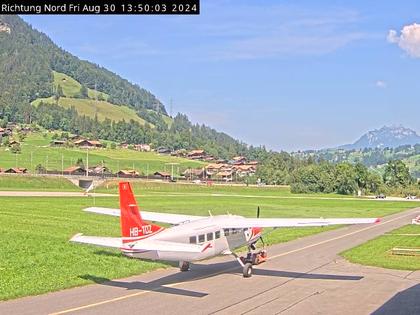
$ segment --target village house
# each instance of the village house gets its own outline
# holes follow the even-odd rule
[[[84,175],[86,174],[86,170],[83,167],[79,166],[75,165],[77,166],[72,166],[67,168],[63,170],[63,174],[68,175]]]
[[[241,177],[254,175],[256,170],[255,166],[253,165],[238,165],[234,167],[236,171],[236,174]]]
[[[55,146],[59,147],[61,146],[65,146],[66,142],[65,140],[54,140],[51,142],[51,146]]]
[[[112,175],[112,172],[108,167],[100,165],[98,166],[94,166],[96,167],[89,168],[89,174],[96,175]]]
[[[74,144],[80,148],[101,148],[104,146],[99,141],[95,140],[80,139],[75,141]]]
[[[205,151],[201,149],[196,149],[198,150],[193,150],[188,153],[187,156],[190,159],[195,160],[199,160],[204,158],[205,156]]]
[[[161,147],[157,149],[157,153],[162,154],[170,154],[171,152],[171,150],[167,148],[163,147]]]
[[[134,149],[141,152],[150,152],[151,150],[151,146],[147,144],[136,144],[135,146],[134,144]]]
[[[246,164],[246,158],[243,156],[236,156],[232,158],[231,163],[232,164],[237,165]]]
[[[124,178],[131,177],[137,177],[141,174],[135,170],[127,169],[129,170],[121,170],[117,173],[118,177],[126,177]]]
[[[27,173],[27,169],[25,168],[19,167],[17,168],[10,168],[5,170],[4,173],[19,174],[23,174]]]
[[[189,169],[185,170],[182,174],[185,178],[189,180],[198,179],[204,179],[208,178],[207,173],[205,168],[200,168],[198,169]]]
[[[232,181],[234,173],[232,172],[234,171],[221,171],[216,174],[216,177],[221,180],[228,182]]]
[[[171,176],[169,173],[165,172],[156,172],[155,171],[154,176],[159,177],[162,179],[164,179],[168,180],[172,177]]]

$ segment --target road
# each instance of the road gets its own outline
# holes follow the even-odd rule
[[[380,224],[349,226],[289,242],[269,247],[270,260],[254,269],[254,275],[247,279],[243,278],[239,265],[229,257],[218,257],[208,261],[193,265],[191,271],[182,273],[175,268],[160,270],[142,275],[48,294],[35,297],[29,297],[0,303],[0,314],[138,314],[142,313],[165,314],[334,314],[420,314],[420,271],[413,272],[383,269],[352,264],[339,257],[338,253],[410,222],[414,216],[420,214],[420,207],[386,217]],[[79,275],[99,282],[104,280],[92,275]]]

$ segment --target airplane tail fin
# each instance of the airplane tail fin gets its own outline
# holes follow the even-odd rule
[[[121,217],[120,215],[121,228],[123,243],[127,243],[146,238],[159,232],[165,228],[159,226],[148,223],[143,221],[133,193],[129,182],[120,182],[119,185],[120,205]]]

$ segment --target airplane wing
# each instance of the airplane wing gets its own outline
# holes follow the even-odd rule
[[[142,219],[146,221],[158,222],[167,223],[175,225],[185,222],[197,220],[203,218],[202,216],[186,215],[179,214],[163,213],[144,211],[142,209],[141,214]],[[101,214],[115,216],[120,217],[120,210],[116,209],[97,207],[91,207],[84,209],[84,211]]]
[[[221,224],[221,228],[245,228],[256,227],[265,228],[270,227],[274,228],[283,227],[311,227],[333,225],[360,224],[377,223],[381,220],[377,218],[336,218],[332,219],[316,218],[270,218],[248,218],[234,217],[230,219],[226,219],[226,221]]]
[[[127,249],[144,250],[152,250],[166,252],[178,252],[199,253],[208,248],[208,244],[204,244],[200,245],[156,240],[143,240],[131,243],[122,244],[122,238],[112,237],[85,236],[81,234],[77,234],[70,239],[71,242],[94,245],[98,246],[114,248],[120,248],[127,247]]]

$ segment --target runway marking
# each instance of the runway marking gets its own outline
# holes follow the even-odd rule
[[[201,280],[207,278],[213,277],[223,273],[229,272],[235,270],[239,268],[239,265],[231,268],[226,269],[207,275],[184,281],[174,283],[158,287],[152,289],[118,297],[94,303],[81,306],[57,312],[52,313],[49,315],[56,315],[65,314],[82,310],[123,300],[130,298],[143,295],[152,291],[157,291],[161,290],[165,287],[172,287],[194,281]],[[310,248],[318,246],[336,240],[340,239],[374,228],[385,225],[400,219],[413,215],[413,213],[408,213],[408,214],[391,219],[387,221],[372,225],[362,229],[333,238],[326,240],[313,244],[300,248],[269,257],[270,261],[279,257],[281,257],[297,252]]]

